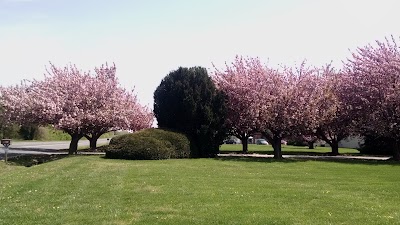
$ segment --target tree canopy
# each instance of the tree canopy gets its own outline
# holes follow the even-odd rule
[[[376,45],[370,44],[366,46],[358,48],[346,62],[345,67],[348,77],[348,84],[351,88],[347,99],[358,118],[358,129],[360,133],[378,135],[391,142],[392,146],[394,159],[400,160],[400,51],[398,46],[394,37],[388,38],[384,41],[376,41]]]
[[[228,114],[227,125],[234,134],[239,136],[242,140],[244,151],[246,151],[247,139],[255,130],[263,133],[273,146],[275,158],[282,158],[281,143],[283,138],[292,134],[296,134],[306,130],[310,130],[316,127],[318,110],[316,106],[321,96],[318,87],[318,77],[314,76],[315,70],[306,67],[304,63],[298,68],[282,68],[282,70],[274,69],[262,64],[257,58],[249,58],[245,59],[238,56],[234,62],[230,65],[226,65],[226,70],[222,71],[217,69],[214,74],[214,80],[219,88],[227,95],[228,103]]]
[[[121,87],[116,76],[116,69],[115,65],[109,66],[107,64],[95,69],[95,73],[81,71],[72,65],[67,66],[63,68],[59,68],[51,64],[44,80],[40,81],[35,80],[29,83],[14,87],[2,88],[2,103],[8,121],[14,121],[22,124],[26,123],[43,124],[51,124],[67,133],[71,135],[70,154],[76,152],[78,140],[84,136],[90,140],[91,144],[91,148],[95,148],[97,140],[101,135],[111,130],[124,129],[136,130],[149,127],[151,126],[153,119],[152,113],[145,107],[141,106],[133,92],[128,91]]]

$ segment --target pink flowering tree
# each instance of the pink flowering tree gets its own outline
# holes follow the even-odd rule
[[[0,102],[1,112],[0,119],[2,123],[2,128],[6,129],[8,127],[16,125],[21,125],[26,126],[34,124],[38,124],[37,121],[27,121],[23,119],[25,115],[30,115],[34,114],[29,110],[27,110],[33,103],[29,101],[25,101],[29,95],[28,88],[29,84],[26,80],[19,85],[14,86],[10,87],[0,87]],[[3,135],[5,137],[9,137],[9,135],[6,131]]]
[[[243,147],[243,152],[248,152],[248,138],[256,131],[258,122],[260,115],[261,102],[260,98],[261,88],[265,82],[265,68],[258,59],[249,58],[247,59],[237,56],[235,60],[231,65],[226,64],[226,69],[223,71],[216,68],[213,75],[213,79],[217,87],[224,92],[227,98],[227,114],[226,125],[229,129],[231,134],[236,136],[241,140]]]
[[[302,140],[306,141],[309,149],[314,149],[314,144],[320,139],[312,132],[309,133],[311,134],[305,134],[301,135]]]
[[[85,87],[86,91],[81,95],[81,102],[83,113],[81,120],[80,118],[82,133],[90,142],[90,148],[95,149],[98,138],[103,134],[113,130],[124,129],[129,129],[133,131],[139,130],[144,128],[148,128],[152,125],[153,117],[151,112],[147,108],[140,105],[137,99],[136,95],[121,88],[115,74],[116,70],[115,66],[104,66],[95,69],[95,75],[89,77]]]
[[[342,71],[338,71],[328,65],[320,70],[321,80],[319,86],[321,90],[321,96],[320,101],[317,106],[320,113],[317,129],[315,131],[316,136],[323,140],[331,146],[331,155],[339,155],[339,142],[354,133],[354,120],[355,118],[348,100],[351,95],[348,85],[348,80],[346,75]]]
[[[284,68],[282,72],[263,65],[257,58],[244,59],[241,57],[236,57],[236,59],[231,65],[227,65],[225,71],[221,71],[217,69],[214,75],[214,80],[219,88],[225,92],[228,98],[228,127],[231,127],[232,133],[242,139],[243,146],[243,150],[247,151],[247,138],[255,131],[261,131],[272,145],[274,149],[274,158],[282,158],[281,143],[283,138],[290,135],[297,135],[306,130],[316,129],[318,112],[316,106],[320,95],[318,87],[318,80],[315,75],[316,70],[306,67],[304,63],[298,68]]]
[[[349,99],[358,118],[358,128],[361,133],[375,133],[392,141],[393,157],[396,160],[400,160],[400,52],[394,36],[383,41],[376,41],[376,45],[369,45],[358,48],[346,62],[345,66],[352,95]]]
[[[71,136],[71,141],[69,149],[70,154],[76,153],[78,142],[83,136],[87,137],[90,141],[90,146],[92,149],[96,148],[97,139],[103,134],[110,131],[121,129],[126,129],[137,130],[151,126],[153,118],[151,112],[146,108],[139,104],[134,94],[120,87],[119,83],[115,75],[116,69],[114,65],[112,66],[105,65],[95,69],[95,73],[83,72],[71,65],[63,68],[58,68],[51,64],[47,74],[43,81],[33,81],[31,84],[20,89],[15,87],[5,88],[2,94],[3,98],[2,103],[6,109],[7,115],[11,115],[15,114],[17,116],[9,116],[10,119],[15,121],[41,124],[51,124],[67,133]],[[18,105],[17,108],[11,105]]]
[[[0,87],[0,102],[2,109],[2,120],[6,125],[13,122],[20,124],[28,121],[24,121],[23,118],[24,116],[32,113],[29,109],[33,103],[29,101],[25,101],[29,96],[28,89],[29,85],[25,82],[21,82],[21,84],[19,85],[8,87]]]
[[[282,71],[274,71],[267,74],[266,84],[261,90],[263,103],[260,112],[259,128],[271,143],[274,149],[274,158],[282,158],[281,142],[283,138],[292,135],[298,135],[316,128],[318,120],[318,110],[316,105],[321,95],[318,86],[318,78],[315,69],[307,67],[304,62],[299,67],[295,68],[284,67]]]

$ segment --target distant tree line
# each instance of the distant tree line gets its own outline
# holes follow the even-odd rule
[[[274,68],[264,64],[257,58],[246,58],[239,56],[223,69],[215,68],[210,78],[205,68],[181,68],[168,74],[154,93],[154,112],[160,127],[175,129],[187,134],[195,141],[197,147],[205,149],[216,149],[201,156],[214,155],[217,151],[217,145],[228,135],[234,135],[242,140],[243,151],[247,152],[247,139],[256,132],[261,132],[273,146],[275,158],[282,158],[281,142],[283,138],[300,136],[311,145],[319,138],[331,146],[331,155],[339,155],[339,142],[352,135],[360,135],[366,137],[366,146],[377,140],[387,153],[388,147],[395,160],[400,160],[400,51],[393,37],[382,42],[376,40],[376,44],[358,48],[339,70],[328,65],[319,68],[308,65],[304,62],[297,66]]]
[[[206,69],[201,67],[179,68],[166,76],[154,92],[154,106],[153,113],[146,107],[140,105],[135,94],[122,88],[116,76],[116,67],[105,65],[95,69],[94,73],[81,71],[71,64],[61,69],[51,64],[44,81],[32,81],[9,87],[1,87],[0,92],[1,120],[2,128],[12,124],[19,126],[21,132],[29,139],[32,131],[29,126],[36,125],[50,125],[67,133],[71,136],[70,153],[76,152],[78,140],[83,137],[89,138],[91,148],[95,148],[97,139],[103,134],[110,131],[120,129],[140,130],[151,126],[155,115],[160,128],[178,131],[187,135],[191,142],[191,157],[214,157],[218,152],[219,146],[228,135],[234,135],[241,139],[244,153],[248,151],[247,139],[256,132],[261,132],[273,146],[275,159],[282,158],[281,140],[290,137],[301,137],[311,145],[318,138],[331,145],[331,154],[335,155],[339,154],[339,141],[353,135],[365,136],[365,151],[391,152],[395,160],[400,160],[400,53],[395,38],[391,37],[363,47],[357,48],[338,70],[329,64],[322,67],[310,66],[305,62],[293,67],[283,66],[276,68],[264,64],[257,58],[237,56],[232,63],[227,63],[225,68],[214,68],[210,76]]]
[[[387,150],[389,148],[395,160],[400,160],[400,51],[393,37],[382,42],[377,40],[375,45],[368,45],[357,49],[348,60],[343,63],[343,68],[335,69],[329,65],[319,68],[308,66],[304,62],[297,67],[283,67],[276,69],[263,64],[256,58],[245,58],[238,56],[232,64],[227,64],[225,69],[214,69],[213,78],[218,88],[226,94],[228,111],[226,123],[231,133],[242,139],[243,151],[247,151],[246,142],[247,138],[255,132],[262,132],[272,144],[275,158],[281,158],[281,139],[286,137],[300,135],[311,141],[315,137],[323,140],[331,146],[333,155],[338,154],[338,143],[351,135],[360,135],[366,137],[366,147],[379,140],[380,146]]]

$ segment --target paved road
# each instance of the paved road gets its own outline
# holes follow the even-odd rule
[[[32,141],[23,141],[21,142],[12,142],[12,146],[11,144],[8,151],[8,155],[11,156],[22,154],[65,154],[67,151],[61,151],[69,148],[69,141],[40,142]],[[89,140],[82,140],[78,142],[78,147],[89,147]],[[109,140],[105,139],[99,139],[97,143],[99,145],[107,144]],[[0,150],[0,159],[4,159],[5,150],[3,146]]]
[[[10,150],[15,149],[33,149],[52,150],[57,150],[68,149],[69,147],[70,141],[59,141],[45,142],[27,141],[24,141],[20,142],[11,142],[13,143],[9,146]],[[80,140],[78,144],[78,147],[88,147],[89,145],[89,141],[87,140]],[[108,139],[99,139],[97,143],[99,145],[105,144],[108,143]]]

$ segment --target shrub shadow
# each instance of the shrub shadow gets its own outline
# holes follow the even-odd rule
[[[271,163],[280,162],[289,163],[298,162],[299,160],[291,158],[276,159],[272,158],[255,157],[247,156],[219,156],[213,159],[223,161],[229,161],[248,162],[262,162]]]
[[[47,155],[44,154],[40,155],[19,155],[12,157],[8,159],[8,163],[12,165],[19,166],[31,167],[32,166],[54,161],[68,157],[68,154],[57,154]]]
[[[302,155],[321,156],[326,156],[330,155],[330,152],[324,152],[298,151],[282,151],[282,154],[285,155]],[[248,151],[248,154],[259,154],[272,155],[274,154],[273,150],[265,150],[263,151]],[[227,154],[240,154],[243,152],[241,151],[220,151],[220,153]],[[358,155],[357,153],[356,155]]]

